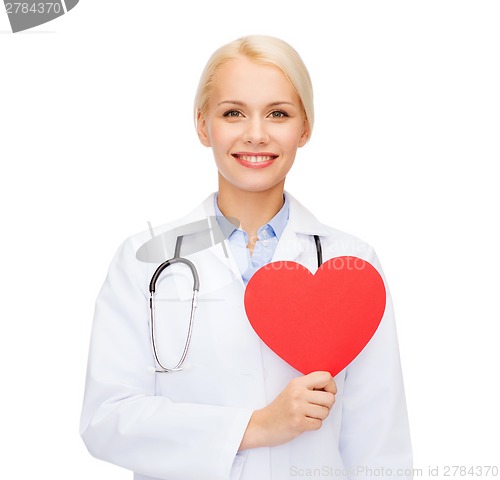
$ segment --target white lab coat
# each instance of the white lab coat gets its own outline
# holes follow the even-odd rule
[[[167,479],[172,480],[282,480],[292,478],[358,478],[373,477],[409,478],[403,469],[412,469],[412,458],[406,406],[391,297],[388,293],[386,310],[378,330],[365,348],[351,364],[335,377],[338,390],[335,404],[320,430],[304,433],[283,446],[237,451],[252,412],[270,403],[299,372],[278,357],[263,343],[250,326],[244,310],[244,284],[230,249],[226,242],[227,259],[221,243],[187,257],[196,265],[200,279],[199,299],[186,370],[174,373],[152,373],[154,363],[149,334],[149,281],[157,265],[136,260],[136,252],[151,236],[145,231],[126,240],[118,250],[97,300],[89,356],[86,388],[81,421],[81,436],[93,456],[135,471],[135,480]],[[353,255],[369,261],[382,273],[374,249],[358,239],[322,224],[288,193],[290,200],[289,221],[279,241],[273,260],[291,260],[301,263],[313,272],[318,268],[313,234],[320,235],[324,260],[341,255]],[[157,313],[159,353],[164,363],[173,366],[183,350],[188,320],[192,280],[185,267],[174,265],[167,270],[158,288]],[[183,219],[156,229],[156,235],[215,214],[212,194],[204,203]],[[174,245],[165,245],[165,259],[172,257]]]

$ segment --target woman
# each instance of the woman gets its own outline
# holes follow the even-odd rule
[[[320,476],[333,478],[376,477],[407,478],[411,464],[411,448],[392,304],[388,295],[384,316],[374,336],[353,362],[333,379],[327,371],[302,375],[271,351],[250,327],[243,304],[245,286],[255,271],[272,260],[292,260],[316,271],[315,235],[320,238],[324,260],[343,255],[362,257],[381,271],[373,249],[358,239],[321,224],[284,189],[285,178],[293,164],[297,150],[309,140],[313,125],[312,87],[308,73],[296,50],[277,38],[251,35],[221,47],[210,59],[200,79],[195,105],[197,133],[202,144],[213,149],[219,182],[219,190],[183,220],[160,227],[151,241],[146,233],[130,237],[118,251],[97,300],[80,434],[93,455],[135,471],[135,479],[282,479]],[[196,267],[200,280],[197,311],[187,358],[190,368],[161,374],[151,348],[147,287],[158,264],[173,256],[178,237],[182,237],[174,255],[188,258]],[[168,366],[175,365],[184,348],[190,313],[191,278],[185,265],[174,264],[160,276],[156,289],[163,292],[156,311],[158,359]],[[211,241],[199,226],[210,219]]]

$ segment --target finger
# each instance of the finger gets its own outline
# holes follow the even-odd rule
[[[335,402],[335,396],[333,393],[324,391],[309,391],[305,398],[308,403],[325,407],[331,409]]]
[[[335,382],[333,378],[332,379],[326,386],[325,384],[324,390],[327,392],[329,392],[335,395],[337,392],[337,387]]]
[[[329,408],[322,406],[313,404],[309,404],[305,410],[305,416],[309,418],[317,419],[322,421],[326,419],[328,416],[330,412]]]
[[[313,431],[318,430],[321,428],[322,424],[322,420],[315,418],[306,417],[304,423],[304,431]]]
[[[322,389],[331,382],[332,378],[331,374],[329,372],[321,371],[316,371],[304,376],[303,379],[307,388],[311,390],[318,389]]]

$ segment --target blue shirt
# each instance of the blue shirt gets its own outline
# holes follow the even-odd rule
[[[252,256],[247,246],[249,241],[247,232],[238,227],[224,216],[218,207],[216,194],[214,197],[215,211],[217,221],[224,235],[228,240],[230,247],[239,268],[245,286],[252,276],[258,269],[271,261],[281,236],[288,221],[289,213],[289,201],[284,194],[284,204],[280,210],[269,222],[258,229],[256,241]]]

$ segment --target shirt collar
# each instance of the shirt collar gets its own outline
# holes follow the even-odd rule
[[[289,218],[290,202],[286,193],[284,195],[284,203],[282,207],[279,211],[268,223],[262,226],[268,225],[272,228],[278,240],[279,240],[285,228]],[[214,196],[214,205],[217,222],[223,233],[225,238],[228,238],[238,227],[222,214],[218,206],[217,199],[217,192]]]

